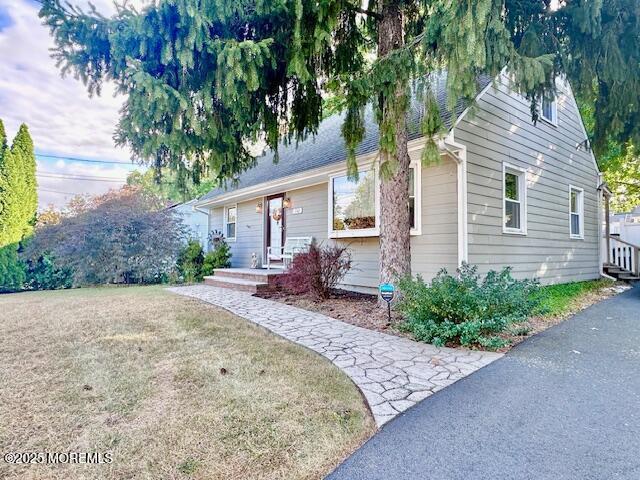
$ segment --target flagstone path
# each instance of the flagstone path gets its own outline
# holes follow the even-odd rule
[[[315,312],[311,312],[277,302],[255,297],[248,293],[204,285],[168,288],[171,292],[196,298],[227,310],[293,342],[303,345],[327,358],[348,375],[364,394],[379,428],[400,413],[441,389],[485,366],[502,356],[496,353],[437,347],[351,325]]]

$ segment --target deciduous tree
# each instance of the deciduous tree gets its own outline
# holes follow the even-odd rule
[[[175,268],[176,257],[184,242],[184,229],[180,219],[176,217],[173,210],[164,209],[164,202],[135,188],[126,187],[101,196],[83,210],[71,215],[64,216],[59,223],[41,227],[25,247],[24,258],[33,264],[44,255],[52,255],[59,267],[72,270],[76,285],[116,283],[160,282]]]

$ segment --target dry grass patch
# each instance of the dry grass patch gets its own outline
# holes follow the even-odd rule
[[[33,293],[0,296],[0,442],[0,452],[43,451],[112,451],[113,463],[106,465],[43,465],[11,466],[0,462],[0,478],[41,479],[57,478],[144,479],[186,478],[203,479],[297,479],[320,478],[375,431],[373,421],[356,387],[338,370],[322,358],[301,347],[292,344],[222,310],[151,286]]]

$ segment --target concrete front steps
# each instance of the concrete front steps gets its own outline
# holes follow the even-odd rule
[[[277,277],[284,272],[278,269],[273,269],[269,270],[265,269],[231,268],[226,269],[214,269],[214,275],[204,277],[204,283],[208,285],[253,293],[253,294],[264,291],[268,291],[277,289]]]

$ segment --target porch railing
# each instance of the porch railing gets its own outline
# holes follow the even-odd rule
[[[622,240],[618,237],[609,235],[607,239],[608,253],[608,263],[616,266],[620,268],[631,272],[636,276],[640,276],[640,247],[626,241]]]

